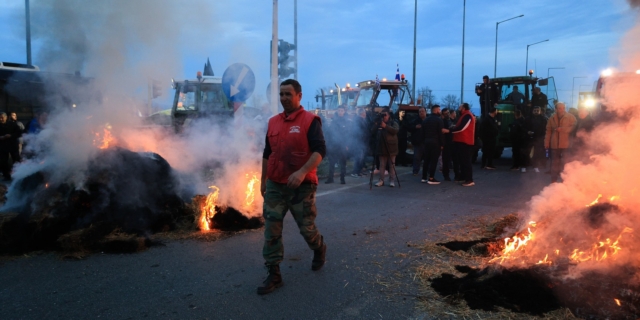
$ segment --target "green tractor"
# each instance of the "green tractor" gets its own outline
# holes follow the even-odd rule
[[[541,113],[549,116],[557,99],[557,93],[554,78],[552,77],[541,79],[529,76],[516,76],[512,77],[501,77],[488,80],[497,86],[499,93],[499,98],[496,108],[498,111],[496,118],[501,127],[497,139],[495,158],[500,157],[504,149],[512,146],[509,129],[510,125],[514,122],[515,118],[514,111],[520,109],[526,119],[532,115],[532,109],[530,104],[533,94],[533,89],[537,87],[541,88],[541,93],[547,97],[547,102]],[[520,103],[514,102],[513,96],[518,95],[518,91],[521,95],[522,99]]]

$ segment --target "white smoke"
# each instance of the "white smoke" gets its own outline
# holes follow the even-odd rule
[[[245,174],[260,172],[261,142],[264,138],[262,123],[250,123],[239,118],[229,125],[205,121],[197,122],[185,135],[176,135],[170,130],[159,128],[142,128],[138,112],[143,107],[137,96],[146,95],[146,86],[150,79],[168,79],[182,76],[184,51],[199,52],[210,46],[222,32],[214,17],[216,2],[194,0],[187,3],[164,0],[121,0],[90,2],[79,0],[44,0],[32,3],[33,40],[41,44],[36,60],[43,70],[72,73],[77,71],[93,79],[87,89],[94,95],[90,102],[71,108],[64,106],[51,113],[44,130],[37,135],[25,136],[29,150],[38,156],[15,167],[14,179],[18,180],[38,171],[45,171],[50,183],[60,183],[71,178],[75,184],[81,186],[88,160],[98,155],[96,141],[108,125],[118,145],[136,151],[149,151],[158,153],[167,160],[183,179],[183,187],[188,194],[209,192],[208,186],[215,183],[221,190],[220,201],[233,206],[245,199],[244,189],[246,185]],[[245,51],[234,59],[260,60]],[[18,196],[12,188],[9,193],[9,206]],[[74,91],[77,87],[55,89]],[[262,201],[258,194],[256,201]]]
[[[635,25],[622,40],[619,72],[623,72],[605,80],[602,103],[615,116],[605,122],[600,122],[590,134],[582,133],[578,136],[588,142],[584,150],[571,150],[578,160],[567,163],[562,174],[562,183],[554,183],[547,187],[538,195],[533,197],[528,205],[526,223],[534,220],[537,224],[533,238],[525,248],[514,255],[515,259],[506,261],[506,265],[528,265],[537,263],[547,257],[556,264],[569,261],[575,249],[584,253],[578,256],[588,261],[577,264],[571,275],[578,276],[590,270],[612,271],[621,266],[640,266],[640,258],[636,253],[640,246],[640,237],[635,236],[640,230],[640,189],[636,179],[640,174],[638,163],[640,139],[640,90],[640,74],[635,73],[640,67],[640,53],[637,44],[640,34],[640,22]],[[589,213],[596,198],[601,205],[606,202],[619,208],[613,209],[605,205],[601,212]],[[611,247],[617,239],[617,244],[618,250]]]

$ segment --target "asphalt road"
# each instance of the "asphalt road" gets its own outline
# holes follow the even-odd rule
[[[54,254],[39,254],[0,262],[0,319],[82,319],[95,318],[118,319],[372,319],[431,319],[429,315],[416,308],[416,297],[420,286],[411,277],[414,267],[420,262],[418,249],[406,245],[430,239],[438,227],[462,219],[489,214],[507,214],[523,209],[526,202],[549,182],[549,175],[508,171],[510,159],[499,159],[497,171],[481,170],[474,164],[475,187],[463,187],[450,181],[435,186],[420,183],[420,178],[410,175],[410,168],[399,168],[402,188],[379,187],[369,191],[368,179],[348,177],[346,184],[319,185],[317,197],[318,216],[317,224],[328,245],[327,263],[321,271],[311,271],[312,251],[307,247],[290,215],[285,220],[284,234],[285,260],[281,266],[285,285],[270,295],[259,296],[254,292],[266,275],[261,255],[262,229],[242,233],[219,241],[207,242],[193,240],[168,242],[164,247],[154,247],[142,253],[117,255],[97,254],[80,261],[64,261]],[[393,274],[395,279],[406,279],[389,286],[388,280]]]

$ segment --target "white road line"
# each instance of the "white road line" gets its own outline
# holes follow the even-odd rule
[[[367,182],[347,186],[332,190],[316,193],[316,198],[319,197],[331,194],[345,190],[346,190],[364,185],[368,185],[369,184],[369,180],[367,180]],[[412,173],[411,171],[403,173],[399,173],[398,175],[404,175]],[[373,183],[376,183],[377,181],[374,176],[374,180]],[[370,179],[370,175],[365,176],[369,179]],[[375,175],[378,176],[378,174]]]

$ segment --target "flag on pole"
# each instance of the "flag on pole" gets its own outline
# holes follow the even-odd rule
[[[397,69],[396,73],[395,78],[396,81],[400,81],[401,79],[400,80],[399,68],[399,64],[397,64]]]
[[[376,90],[378,90],[378,92],[381,88],[380,82],[377,74],[376,73],[375,86]]]

